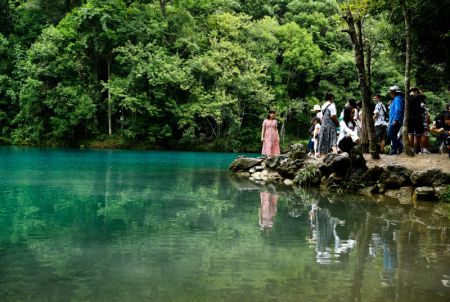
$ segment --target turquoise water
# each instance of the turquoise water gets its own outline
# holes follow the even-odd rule
[[[448,221],[437,217],[428,206],[402,206],[395,202],[379,204],[358,196],[343,197],[323,194],[317,191],[292,191],[274,187],[261,188],[236,178],[225,169],[237,154],[50,149],[2,147],[0,153],[0,301],[450,301],[450,233]]]

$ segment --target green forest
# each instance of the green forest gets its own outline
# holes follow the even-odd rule
[[[156,1],[96,0],[0,0],[0,142],[24,145],[78,146],[226,151],[257,151],[260,146],[260,127],[269,107],[276,109],[283,143],[307,138],[312,105],[324,102],[324,94],[329,91],[334,94],[339,111],[348,99],[361,99],[354,49],[343,17],[345,11],[350,10],[362,29],[358,33],[363,40],[370,92],[386,95],[387,87],[394,85],[404,87],[405,69],[405,26],[401,3],[405,4],[410,17],[412,84],[418,86],[425,92],[432,117],[440,112],[450,100],[450,30],[448,20],[450,13],[450,0],[435,1],[429,0],[384,1],[364,0],[162,0]]]

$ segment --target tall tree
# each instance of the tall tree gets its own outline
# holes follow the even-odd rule
[[[405,154],[409,156],[414,156],[414,151],[411,147],[409,141],[408,134],[410,111],[410,99],[408,94],[410,89],[411,58],[411,41],[410,22],[410,18],[408,10],[406,6],[405,0],[399,0],[402,10],[404,20],[405,28],[405,76],[404,80],[405,90],[405,107],[402,133],[404,149]]]
[[[355,57],[355,62],[358,72],[359,85],[362,97],[363,111],[365,118],[365,124],[369,137],[369,149],[372,159],[378,159],[380,158],[378,149],[375,142],[375,132],[373,119],[371,109],[371,97],[372,93],[369,85],[368,78],[364,56],[364,46],[365,46],[363,34],[363,26],[361,17],[359,14],[356,19],[348,5],[345,9],[345,13],[343,17],[347,24],[348,28],[343,31],[348,33],[353,44]]]

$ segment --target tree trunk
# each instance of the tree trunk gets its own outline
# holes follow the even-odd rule
[[[367,82],[367,77],[364,58],[364,44],[362,40],[362,25],[361,21],[355,21],[350,10],[347,10],[346,15],[342,17],[347,22],[348,30],[345,30],[350,36],[352,43],[354,47],[355,61],[358,73],[360,91],[361,91],[363,107],[363,111],[365,118],[365,123],[369,140],[369,150],[372,159],[379,159],[380,157],[375,141],[375,130],[371,109],[371,90]]]
[[[366,51],[366,62],[367,80],[367,84],[370,89],[372,88],[371,77],[371,68],[372,50],[371,46],[369,43],[365,43]]]
[[[410,80],[411,58],[411,50],[410,46],[411,42],[410,23],[409,14],[406,7],[405,0],[399,0],[402,10],[404,19],[405,27],[405,41],[406,45],[405,56],[405,105],[403,125],[402,135],[403,139],[404,151],[406,155],[410,156],[414,156],[414,150],[412,150],[412,146],[410,146],[408,137],[408,133],[410,110],[410,102],[409,98]]]
[[[164,16],[166,16],[166,7],[168,0],[161,0],[159,1],[160,5],[160,8],[163,15]]]
[[[108,133],[110,135],[112,135],[112,117],[111,119],[112,111],[112,106],[111,93],[109,88],[108,91]],[[111,77],[111,55],[108,55],[107,62],[108,83],[110,83]]]

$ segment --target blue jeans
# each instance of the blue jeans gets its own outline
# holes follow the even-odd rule
[[[307,149],[309,152],[314,153],[314,143],[312,139],[310,139],[308,143]]]
[[[397,123],[396,125],[389,125],[387,133],[388,136],[391,141],[391,147],[392,145],[391,154],[393,153],[395,154],[403,148],[403,146],[401,142],[398,137],[398,133],[400,129],[401,125],[402,124]]]

